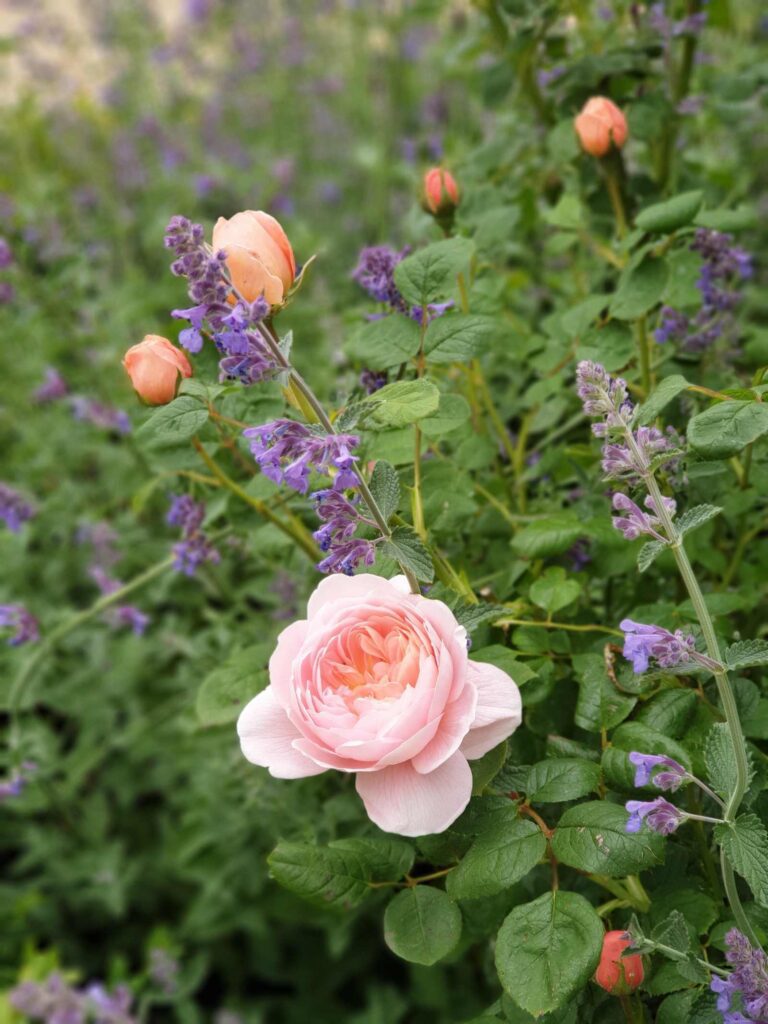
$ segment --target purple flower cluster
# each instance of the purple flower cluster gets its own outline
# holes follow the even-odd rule
[[[652,496],[647,495],[644,500],[644,504],[651,514],[645,512],[625,494],[618,492],[613,495],[613,509],[621,514],[613,517],[612,522],[613,526],[622,533],[626,540],[634,540],[643,535],[650,536],[663,543],[667,543],[665,537],[657,531],[661,528],[661,523],[656,514],[655,502]],[[676,502],[671,498],[663,497],[663,503],[668,513],[674,517],[676,509]]]
[[[761,949],[752,947],[747,938],[735,928],[727,932],[725,938],[727,947],[726,959],[734,968],[727,978],[713,977],[710,986],[712,991],[717,994],[717,1008],[723,1015],[723,1024],[766,1024],[768,1020],[768,958]],[[741,1011],[733,1008],[734,1000],[741,1000]]]
[[[11,775],[0,781],[0,802],[6,799],[19,797],[34,774],[37,770],[37,764],[32,761],[26,761],[21,764],[20,768],[12,772]]]
[[[632,662],[634,673],[643,673],[648,669],[650,658],[656,660],[661,667],[668,668],[702,658],[708,665],[710,660],[696,654],[694,637],[679,630],[673,633],[656,625],[637,623],[630,619],[623,619],[619,625],[625,634],[623,653],[625,658]]]
[[[686,35],[698,35],[706,25],[707,17],[707,12],[698,12],[688,15],[682,19],[674,21],[667,16],[664,3],[659,2],[652,5],[648,12],[648,26],[654,31],[664,37],[666,41]]]
[[[104,596],[113,594],[123,586],[123,582],[111,575],[110,569],[120,560],[120,555],[116,548],[118,534],[105,522],[80,525],[76,535],[77,543],[91,546],[93,558],[88,568],[89,575]],[[103,615],[103,619],[114,629],[129,628],[137,635],[143,635],[150,621],[150,617],[134,605],[125,604],[108,608]]]
[[[35,390],[32,396],[34,400],[40,404],[45,404],[60,400],[68,395],[69,391],[68,387],[64,379],[58,371],[52,367],[48,367],[45,372],[45,376],[43,381]]]
[[[410,251],[409,246],[398,252],[387,245],[365,247],[360,253],[357,266],[352,274],[353,279],[376,301],[390,306],[393,311],[403,314],[420,323],[426,314],[422,307],[416,306],[410,307],[400,293],[394,279],[395,268]],[[442,303],[432,303],[427,305],[426,316],[427,322],[442,315],[453,306],[452,300]]]
[[[690,351],[700,351],[708,347],[733,327],[733,312],[742,298],[736,284],[753,276],[752,258],[747,251],[734,245],[731,235],[708,229],[699,228],[690,249],[700,254],[702,262],[697,285],[702,297],[701,309],[692,318],[671,307],[662,307],[660,323],[654,333],[655,340],[661,345],[673,339]]]
[[[131,432],[131,422],[127,413],[123,411],[86,397],[75,395],[72,399],[72,411],[75,419],[80,421],[87,422],[100,429],[110,432],[125,435]]]
[[[373,564],[375,557],[375,545],[373,541],[353,536],[357,528],[362,522],[375,528],[375,524],[361,515],[359,497],[348,498],[341,490],[331,488],[313,492],[312,497],[316,503],[316,511],[323,524],[313,535],[323,552],[328,552],[327,557],[318,564],[318,569],[325,573],[340,572],[351,575],[356,567],[362,564],[369,566]]]
[[[179,963],[166,949],[157,947],[150,950],[149,959],[149,975],[152,980],[162,991],[166,995],[172,995],[177,991],[178,985]]]
[[[119,985],[110,993],[103,984],[95,981],[82,988],[73,987],[57,972],[52,974],[43,982],[24,982],[10,991],[8,999],[12,1007],[28,1019],[53,1024],[134,1024],[135,1018],[130,1014],[133,997],[127,986]]]
[[[7,628],[13,631],[7,640],[9,646],[19,646],[29,642],[36,642],[39,638],[39,622],[28,610],[23,604],[2,604],[0,608],[0,628]]]
[[[634,783],[635,787],[641,787],[651,783],[658,788],[665,791],[676,791],[686,780],[692,778],[684,767],[672,758],[662,755],[643,754],[638,752],[631,752],[628,759],[636,768]],[[662,771],[655,771],[660,767]]]
[[[269,304],[261,297],[251,304],[242,299],[231,305],[231,285],[226,272],[226,256],[224,252],[212,253],[206,245],[202,225],[191,223],[186,217],[174,216],[168,226],[164,246],[173,250],[176,258],[171,266],[173,273],[187,278],[189,295],[195,305],[188,308],[172,310],[172,318],[189,321],[190,326],[181,331],[178,342],[194,355],[202,350],[204,334],[209,334],[222,356],[220,363],[221,380],[237,380],[249,386],[273,375],[277,365],[261,328],[262,323],[269,313]]]
[[[9,485],[0,480],[0,517],[11,532],[18,532],[24,523],[35,515],[35,507],[17,491]]]
[[[11,266],[13,262],[13,255],[9,244],[5,238],[0,235],[0,270],[5,270]],[[8,303],[13,300],[15,293],[14,288],[10,281],[1,280],[0,283],[0,304]]]
[[[284,483],[303,494],[308,490],[311,470],[333,477],[333,488],[338,491],[358,485],[354,469],[357,458],[353,451],[360,443],[356,435],[328,434],[292,420],[278,419],[260,426],[247,428],[243,433],[250,443],[251,453],[265,475],[275,483]]]
[[[386,385],[388,380],[386,372],[378,372],[368,369],[364,369],[360,375],[360,385],[368,395],[372,394],[379,390]]]
[[[182,531],[182,539],[173,546],[174,568],[185,575],[192,577],[203,563],[218,564],[221,556],[201,528],[205,512],[204,504],[195,501],[188,495],[172,496],[171,505],[165,521],[170,525],[180,527]]]
[[[625,806],[630,816],[626,825],[626,832],[631,833],[636,833],[640,831],[644,820],[652,830],[664,836],[668,835],[675,831],[687,816],[675,806],[661,796],[652,801],[628,801]]]

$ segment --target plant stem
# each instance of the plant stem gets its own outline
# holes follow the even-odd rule
[[[604,161],[606,186],[616,222],[618,238],[623,239],[629,230],[618,176],[614,161]]]
[[[297,518],[293,517],[290,523],[284,521],[269,508],[266,503],[250,495],[235,481],[227,475],[224,471],[206,451],[199,439],[194,437],[192,443],[202,460],[221,484],[259,513],[264,518],[292,539],[315,564],[323,556],[311,536],[302,523]]]
[[[637,330],[637,339],[639,358],[641,373],[641,383],[647,399],[654,385],[651,367],[651,361],[649,339],[647,328],[647,318],[643,316],[638,319],[636,326]]]

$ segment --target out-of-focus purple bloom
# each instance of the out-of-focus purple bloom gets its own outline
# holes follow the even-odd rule
[[[566,553],[570,561],[573,571],[580,571],[586,568],[592,561],[589,543],[586,539],[580,539],[574,543]]]
[[[8,281],[0,281],[0,305],[9,304],[14,300],[16,294],[15,289],[12,283]]]
[[[426,323],[429,324],[432,320],[441,316],[448,310],[454,307],[453,299],[440,303],[429,303],[427,306]],[[419,306],[415,306],[410,309],[409,317],[417,323],[421,325],[424,314],[423,308]]]
[[[664,306],[661,311],[661,318],[658,326],[654,332],[654,337],[657,343],[664,344],[671,340],[682,340],[687,335],[689,327],[689,320],[687,316],[671,307]]]
[[[11,532],[18,532],[24,523],[35,515],[35,507],[17,491],[9,485],[0,480],[0,517]]]
[[[306,493],[309,485],[310,471],[315,471],[333,477],[333,488],[339,491],[357,484],[354,468],[357,458],[352,452],[359,444],[359,439],[356,435],[333,434],[322,433],[295,421],[279,419],[260,426],[248,428],[242,432],[250,443],[251,453],[265,475],[275,483],[283,482],[301,493]]]
[[[66,397],[69,392],[67,384],[59,372],[54,367],[48,367],[45,372],[45,376],[43,382],[37,387],[33,393],[33,399],[40,404],[44,404],[59,400]]]
[[[375,546],[372,541],[359,538],[354,538],[341,543],[330,551],[327,557],[318,564],[318,568],[321,572],[328,573],[340,572],[349,575],[353,575],[355,569],[361,565],[371,566],[375,559]]]
[[[668,668],[692,661],[696,661],[711,668],[713,664],[708,658],[696,652],[694,637],[679,630],[673,633],[657,625],[637,623],[630,619],[623,619],[619,626],[625,634],[623,653],[625,658],[632,662],[635,674],[645,672],[648,668],[650,659],[656,660],[661,667]]]
[[[205,510],[204,505],[195,501],[188,495],[172,496],[170,509],[167,516],[167,523],[182,528],[182,539],[173,546],[174,568],[185,575],[192,576],[203,563],[218,564],[220,560],[220,554],[201,529]]]
[[[560,64],[549,69],[543,69],[538,71],[536,76],[539,87],[543,89],[555,82],[565,73],[566,68]]]
[[[149,954],[149,974],[153,982],[158,985],[165,995],[172,995],[176,992],[178,985],[179,963],[165,948],[152,948]]]
[[[394,282],[394,269],[408,253],[407,247],[399,252],[388,246],[380,245],[363,248],[359,256],[358,264],[352,274],[353,279],[376,301],[386,303],[405,313],[405,304]]]
[[[339,184],[332,180],[327,180],[320,183],[317,191],[318,197],[323,204],[332,205],[339,203],[342,197],[342,191]]]
[[[613,517],[612,522],[613,526],[620,531],[627,540],[634,540],[643,535],[651,536],[657,540],[666,543],[665,537],[657,531],[662,528],[660,521],[655,514],[655,507],[654,500],[650,495],[646,496],[644,503],[647,508],[651,510],[651,515],[645,512],[625,494],[618,492],[613,495],[613,509],[622,514]],[[664,504],[669,515],[674,516],[676,509],[676,502],[670,498],[663,498]]]
[[[0,270],[8,268],[13,262],[13,255],[10,245],[4,237],[0,236]]]
[[[38,769],[37,763],[33,761],[24,761],[21,766],[4,779],[0,780],[0,802],[6,799],[19,797],[26,786]]]
[[[90,545],[93,550],[95,564],[105,569],[109,568],[120,560],[120,555],[116,548],[119,537],[116,531],[106,522],[101,521],[94,523],[83,523],[78,527],[75,537],[77,543],[83,545]]]
[[[636,787],[644,786],[652,782],[657,788],[667,791],[675,791],[690,777],[685,768],[672,758],[661,755],[644,754],[637,752],[631,752],[628,759],[636,768],[634,783]],[[663,767],[664,771],[655,772],[655,768]]]
[[[705,97],[701,95],[691,95],[680,101],[675,108],[677,113],[683,116],[692,116],[700,113],[703,108],[705,101]]]
[[[364,369],[360,375],[360,384],[369,395],[381,389],[387,382],[387,376],[386,372],[378,372],[368,369]]]
[[[111,994],[102,983],[94,982],[81,989],[76,988],[65,981],[59,973],[55,971],[43,982],[24,982],[12,989],[8,996],[11,1006],[30,1020],[42,1021],[46,1024],[83,1024],[87,1021],[93,1024],[134,1024],[135,1020],[130,1013],[134,996],[126,986],[117,986]]]
[[[75,419],[82,421],[109,432],[125,435],[131,432],[131,422],[127,413],[121,410],[82,396],[73,396],[72,401],[72,412]]]
[[[5,604],[0,606],[0,628],[12,629],[14,633],[6,640],[9,646],[19,646],[26,643],[38,641],[39,637],[39,622],[28,610],[23,604]]]
[[[201,527],[205,513],[204,503],[195,501],[189,494],[172,496],[171,505],[166,517],[168,525],[180,527],[185,534],[197,532]]]
[[[151,620],[149,616],[133,605],[120,605],[106,609],[103,615],[103,620],[114,629],[129,628],[137,635],[142,635]],[[107,596],[116,592],[123,586],[123,582],[113,577],[101,565],[95,564],[89,567],[88,572],[103,595]]]
[[[717,994],[717,1009],[724,1014],[724,1024],[764,1024],[768,1019],[768,959],[761,949],[752,947],[749,941],[739,930],[735,928],[726,933],[726,959],[733,967],[732,973],[726,978],[714,977],[710,984],[711,990]],[[741,1001],[741,1010],[732,1008],[736,999]]]
[[[653,831],[665,836],[674,832],[685,819],[686,815],[681,811],[662,797],[659,797],[652,801],[628,801],[625,806],[630,816],[626,825],[626,832],[635,834],[641,830],[644,820]]]

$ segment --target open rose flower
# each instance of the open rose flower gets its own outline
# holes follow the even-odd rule
[[[230,220],[220,217],[213,228],[211,245],[216,252],[223,250],[226,254],[226,264],[235,288],[249,302],[255,302],[262,294],[268,303],[275,305],[282,303],[296,276],[296,265],[291,245],[282,227],[276,219],[262,211],[245,211],[235,214]]]
[[[444,603],[410,594],[404,576],[389,580],[367,573],[351,577],[336,575],[322,581],[309,601],[307,619],[295,622],[282,632],[269,664],[270,685],[244,708],[237,725],[244,756],[279,778],[300,778],[332,769],[356,773],[356,787],[370,817],[382,830],[412,836],[442,832],[462,813],[471,796],[472,778],[468,760],[479,758],[511,734],[521,723],[521,701],[517,686],[506,673],[491,665],[474,662],[467,655],[467,633]]]

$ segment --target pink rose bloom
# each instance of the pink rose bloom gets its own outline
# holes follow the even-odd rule
[[[575,119],[574,126],[580,143],[585,152],[595,157],[604,157],[612,147],[622,148],[628,137],[628,126],[625,116],[618,106],[606,97],[597,96],[589,99]]]
[[[180,379],[192,377],[192,368],[185,354],[164,337],[153,335],[146,335],[142,341],[128,349],[123,359],[122,363],[137,394],[149,405],[162,405],[171,402],[175,397]]]
[[[214,227],[212,235],[212,246],[215,251],[224,250],[227,255],[226,264],[235,287],[247,301],[252,302],[262,295],[270,304],[275,305],[282,303],[295,278],[296,268],[292,247],[283,229],[277,220],[263,211],[245,211],[236,214],[228,220],[220,216]]]
[[[282,632],[269,664],[270,684],[243,709],[237,725],[244,756],[278,778],[301,778],[333,769],[356,774],[356,787],[370,818],[385,831],[411,836],[442,832],[462,813],[471,798],[472,780],[468,759],[478,759],[511,734],[521,723],[521,701],[517,686],[506,673],[491,665],[474,662],[467,655],[467,633],[444,603],[409,593],[404,576],[389,580],[370,574],[331,576],[321,582],[309,601],[307,619],[295,622]]]

